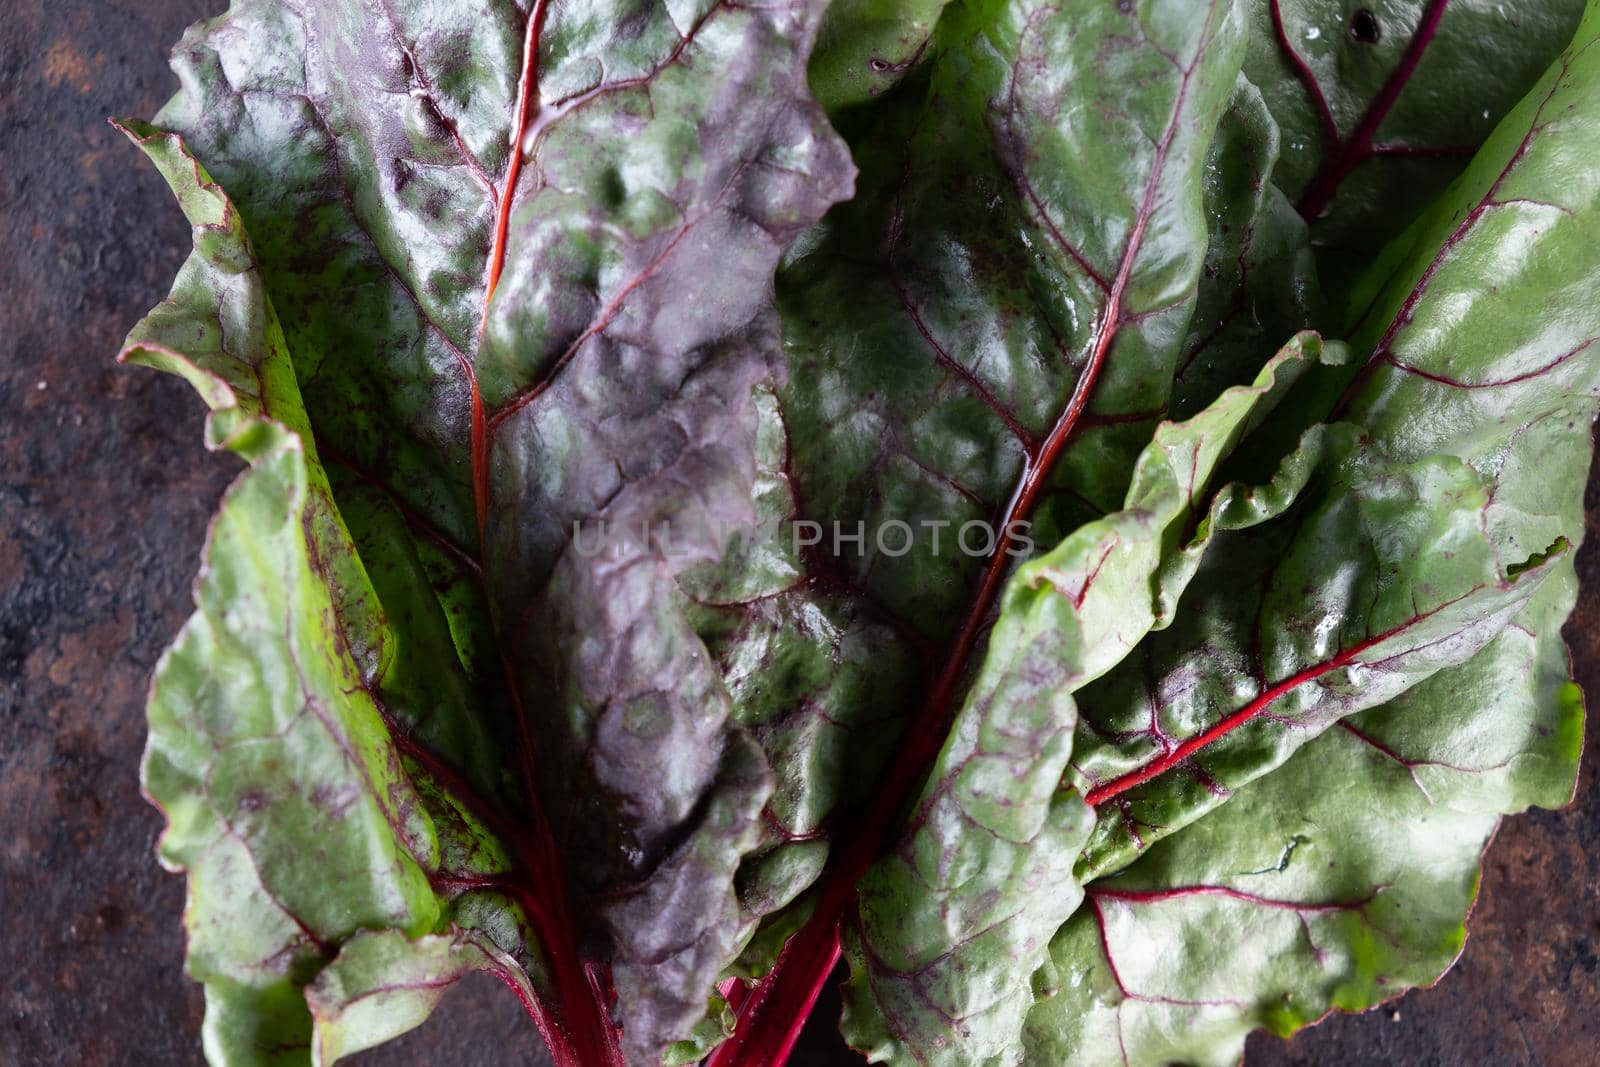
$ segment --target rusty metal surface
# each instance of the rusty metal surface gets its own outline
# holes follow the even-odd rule
[[[197,1065],[201,998],[181,972],[182,879],[159,870],[152,853],[161,818],[138,796],[137,765],[144,734],[142,703],[150,669],[183,618],[207,518],[237,463],[200,450],[200,403],[174,378],[111,365],[125,330],[161,296],[188,247],[188,232],[155,172],[102,121],[109,112],[151,115],[173,88],[164,53],[190,20],[220,9],[223,0],[10,0],[0,17],[0,591],[0,998],[0,1065]],[[1258,1035],[1249,1046],[1250,1067],[1378,1064],[1587,1067],[1600,1056],[1600,795],[1590,759],[1573,808],[1509,819],[1488,855],[1482,894],[1463,961],[1436,987],[1366,1016],[1333,1018],[1286,1044]],[[403,1040],[352,1061],[367,1066],[539,1064],[538,1038],[510,996],[487,978],[453,992],[433,1021]],[[1600,538],[1579,556],[1586,578],[1580,610],[1568,630],[1581,681],[1600,693]],[[827,1067],[855,1062],[831,1034],[832,997],[794,1056],[797,1067]],[[1600,480],[1590,480],[1590,534],[1600,534]]]

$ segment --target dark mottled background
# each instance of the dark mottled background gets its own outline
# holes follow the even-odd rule
[[[0,9],[0,792],[0,998],[0,1065],[199,1064],[200,993],[181,973],[181,878],[159,871],[152,854],[160,819],[139,797],[136,779],[146,681],[157,655],[185,618],[205,522],[237,463],[201,452],[201,405],[177,379],[111,363],[125,330],[163,294],[189,246],[188,230],[154,170],[102,120],[110,113],[150,116],[174,87],[164,53],[189,21],[222,7],[222,0],[8,0]],[[1441,985],[1374,1014],[1330,1020],[1286,1044],[1259,1036],[1250,1045],[1249,1065],[1590,1065],[1600,1060],[1600,797],[1591,760],[1574,808],[1512,819],[1489,853],[1482,897],[1465,957]],[[398,1043],[356,1059],[367,1066],[543,1064],[537,1038],[510,995],[485,978],[456,989],[430,1023]],[[1586,592],[1568,633],[1589,692],[1600,692],[1600,553],[1593,540],[1581,556]],[[825,1003],[794,1062],[799,1067],[852,1063],[830,1031],[837,998]],[[1599,527],[1600,481],[1590,482],[1590,527]]]

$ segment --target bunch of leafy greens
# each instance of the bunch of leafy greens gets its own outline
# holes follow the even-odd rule
[[[152,123],[122,124],[168,179],[193,226],[194,252],[122,356],[185,376],[211,408],[205,441],[249,461],[214,517],[190,619],[153,682],[145,786],[168,820],[160,856],[188,874],[188,970],[206,987],[205,1051],[214,1064],[328,1064],[416,1026],[459,976],[486,970],[520,997],[559,1065],[779,1064],[838,958],[848,961],[844,1036],[875,1061],[903,1064],[1232,1064],[1252,1028],[1282,1033],[1435,980],[1460,952],[1482,852],[1503,814],[1571,797],[1584,714],[1562,644],[1600,376],[1600,3],[1556,0],[834,0],[237,0],[176,47],[180,92]]]

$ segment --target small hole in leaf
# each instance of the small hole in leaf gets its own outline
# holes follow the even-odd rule
[[[1363,8],[1356,11],[1350,20],[1349,29],[1349,34],[1352,39],[1362,44],[1375,44],[1381,39],[1381,28],[1376,15],[1369,9]]]
[[[881,73],[888,71],[892,65],[888,61],[880,57],[875,56],[869,60],[869,66],[874,72]]]

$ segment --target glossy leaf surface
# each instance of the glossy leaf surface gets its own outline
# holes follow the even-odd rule
[[[951,1064],[1002,1062],[1011,1059],[1051,935],[1083,902],[1074,867],[1094,824],[1094,814],[1076,790],[1061,791],[1078,719],[1074,693],[1119,663],[1150,631],[1170,624],[1184,587],[1207,551],[1212,530],[1261,522],[1275,513],[1232,491],[1218,495],[1204,518],[1192,514],[1215,471],[1322,351],[1316,337],[1306,334],[1270,365],[1252,387],[1231,390],[1205,411],[1182,424],[1162,424],[1140,460],[1123,509],[1080,528],[1050,552],[1024,566],[1009,586],[980,671],[898,846],[861,882],[858,917],[847,937],[854,978],[847,990],[845,1034],[873,1058]],[[1184,541],[1190,524],[1204,531]]]
[[[446,808],[474,807],[457,786],[483,791],[501,834],[461,848],[510,851],[516,873],[470,891],[526,897],[557,981],[556,1053],[591,1063],[613,1055],[612,990],[628,1058],[651,1063],[698,1018],[708,988],[735,948],[733,869],[753,839],[771,776],[759,751],[727,714],[727,699],[676,593],[675,573],[720,556],[726,536],[750,521],[758,389],[782,379],[769,276],[787,242],[849,190],[851,167],[803,82],[819,7],[585,10],[414,4],[283,4],[242,1],[228,15],[193,28],[177,53],[185,88],[158,120],[183,136],[230,192],[251,235],[267,304],[282,325],[278,366],[308,399],[306,417],[289,428],[302,449],[325,445],[362,557],[334,564],[374,574],[373,588],[338,573],[314,575],[346,628],[363,684],[393,715],[394,745],[425,752]],[[599,550],[577,552],[572,533],[580,520],[599,529]],[[344,636],[289,627],[295,639],[337,644]]]
[[[1585,7],[1583,0],[1543,0],[1509,5],[1491,0],[1379,0],[1330,4],[1320,0],[1260,0],[1252,4],[1251,46],[1245,72],[1265,96],[1285,143],[1273,179],[1311,223],[1327,275],[1344,280],[1465,168],[1483,141],[1569,42]]]
[[[1081,691],[1069,791],[1055,798],[1052,829],[1072,833],[1071,800],[1081,794],[1099,817],[1072,877],[1035,889],[1000,863],[962,866],[956,843],[1004,839],[971,815],[938,827],[939,778],[888,870],[901,866],[959,886],[954,899],[980,899],[994,926],[947,931],[957,908],[925,912],[883,893],[939,897],[889,873],[863,889],[866,954],[855,959],[856,980],[877,996],[852,1000],[847,1025],[884,1061],[1019,1062],[1233,1062],[1254,1025],[1288,1033],[1334,1008],[1358,1009],[1438,976],[1459,950],[1480,854],[1501,813],[1570,796],[1582,716],[1554,633],[1573,596],[1569,543],[1582,532],[1580,492],[1600,382],[1600,365],[1582,357],[1594,343],[1592,259],[1572,279],[1544,274],[1544,264],[1572,264],[1594,223],[1593,184],[1568,169],[1594,151],[1595,119],[1582,108],[1597,75],[1592,23],[1443,201],[1374,269],[1384,288],[1354,364],[1328,424],[1310,430],[1270,483],[1242,496],[1280,514],[1263,524],[1216,521],[1208,553],[1172,620],[1102,680]],[[995,932],[1045,924],[1066,914],[1047,963],[1016,987],[1026,954],[995,944]],[[1536,292],[1553,317],[1516,330],[1510,306]],[[1012,771],[1019,782],[1061,760],[1057,744]],[[1005,613],[989,655],[1008,663]],[[966,749],[959,731],[944,753],[959,769]],[[1264,839],[1283,849],[1276,865],[1257,862]],[[921,956],[879,951],[877,942],[917,945]],[[1020,1035],[1014,1022],[1031,992],[1035,1004]],[[1550,191],[1549,202],[1517,194],[1530,185]],[[1086,585],[1067,582],[1066,608]],[[1318,758],[1290,757],[1311,742]],[[1317,406],[1314,379],[1301,402]],[[1251,935],[1215,937],[1235,925]]]
[[[782,1063],[841,951],[850,963],[844,1034],[875,1061],[947,1064],[1232,1062],[1251,1028],[1282,1032],[1436,979],[1459,951],[1481,851],[1502,814],[1566,799],[1583,715],[1560,646],[1598,401],[1600,13],[1575,1],[1328,4],[1281,0],[690,2],[239,0],[178,45],[179,93],[152,125],[127,124],[195,223],[195,253],[124,354],[189,379],[211,409],[206,441],[250,462],[216,515],[190,621],[157,672],[144,781],[170,821],[161,856],[189,874],[190,971],[207,987],[206,1053],[217,1064],[333,1062],[414,1027],[463,974],[488,971],[518,995],[561,1066]]]

